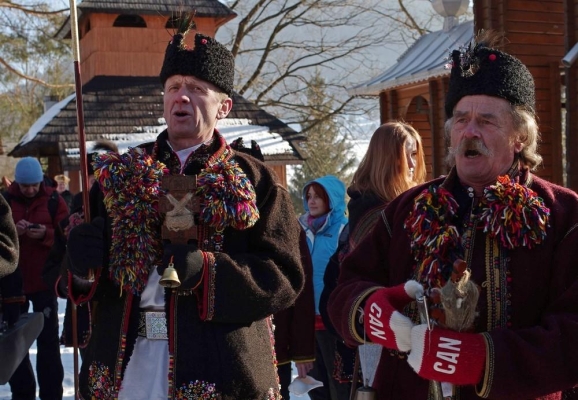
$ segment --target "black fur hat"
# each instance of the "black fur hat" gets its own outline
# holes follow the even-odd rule
[[[234,58],[231,52],[224,46],[211,37],[197,33],[195,36],[195,44],[194,49],[191,49],[183,42],[187,32],[181,32],[174,35],[173,38],[167,47],[163,64],[160,74],[160,80],[163,85],[170,76],[178,74],[181,75],[191,75],[213,84],[219,88],[225,93],[230,96],[233,91],[234,75]]]
[[[451,53],[451,72],[448,91],[445,102],[445,110],[447,118],[451,118],[455,106],[461,98],[470,95],[487,95],[502,98],[514,105],[526,107],[528,111],[535,113],[535,89],[534,80],[528,68],[518,59],[506,53],[491,47],[482,42],[471,44],[466,48],[455,50]]]

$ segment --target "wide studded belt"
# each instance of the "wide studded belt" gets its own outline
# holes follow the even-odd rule
[[[164,311],[140,311],[140,316],[138,330],[138,336],[145,337],[150,340],[168,340],[166,314]]]

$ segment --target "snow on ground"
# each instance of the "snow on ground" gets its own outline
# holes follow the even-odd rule
[[[61,347],[61,356],[65,372],[64,383],[63,381],[64,391],[63,400],[74,400],[74,376],[73,372],[74,370],[73,349],[71,348]],[[8,384],[4,385],[0,385],[0,400],[11,400],[11,395],[10,388]],[[59,298],[59,316],[61,331],[64,317],[65,304],[65,300]],[[35,366],[36,358],[36,344],[34,343],[30,350],[30,356],[33,366]],[[290,400],[309,400],[309,396],[291,396]],[[296,369],[293,368],[294,375],[296,376]]]

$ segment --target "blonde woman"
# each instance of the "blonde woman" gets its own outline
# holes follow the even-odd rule
[[[367,152],[360,163],[347,192],[350,198],[348,205],[349,223],[348,229],[349,235],[347,239],[341,239],[339,249],[331,258],[325,272],[324,287],[320,302],[320,311],[326,328],[339,338],[327,314],[327,303],[329,296],[337,284],[340,261],[350,251],[371,231],[381,212],[389,202],[400,194],[416,185],[425,182],[426,170],[423,147],[420,135],[411,125],[398,121],[382,124],[372,135]],[[352,382],[355,351],[338,340],[337,353],[333,377],[341,383]]]
[[[400,121],[384,123],[373,134],[366,154],[362,159],[347,191],[350,198],[348,205],[349,218],[350,244],[355,245],[373,227],[373,223],[367,223],[368,219],[374,222],[381,210],[392,200],[400,194],[416,185],[424,182],[426,177],[426,168],[423,148],[420,134],[410,125]],[[363,226],[358,224],[364,220]]]

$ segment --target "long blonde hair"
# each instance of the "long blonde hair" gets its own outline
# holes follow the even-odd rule
[[[362,192],[371,191],[384,201],[391,201],[400,194],[412,187],[425,181],[426,175],[426,168],[423,147],[420,135],[412,126],[403,122],[397,121],[383,124],[375,131],[371,138],[367,152],[361,161],[353,177],[350,188]],[[415,139],[417,151],[416,160],[413,176],[410,177],[405,148],[405,143],[410,138]]]

